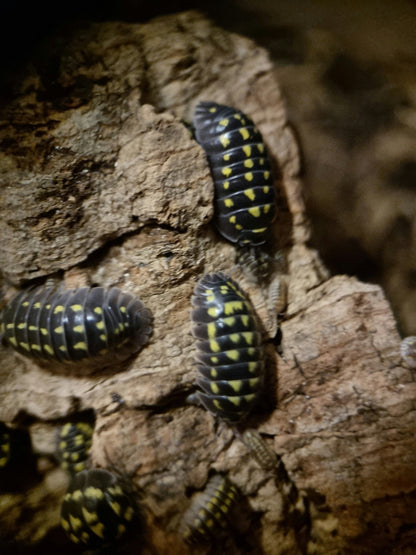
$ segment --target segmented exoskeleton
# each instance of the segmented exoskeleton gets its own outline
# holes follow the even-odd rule
[[[264,244],[268,238],[270,227],[275,217],[275,194],[270,164],[262,136],[249,117],[237,109],[212,102],[201,102],[196,107],[193,122],[195,138],[205,151],[210,166],[215,188],[215,224],[220,234],[230,241],[241,245],[256,246]]]
[[[140,299],[115,287],[108,289],[100,287],[63,290],[42,286],[25,290],[16,295],[4,309],[1,318],[1,332],[5,341],[21,354],[43,362],[51,361],[66,364],[70,363],[101,367],[127,358],[141,349],[148,341],[151,330],[151,315]]]
[[[65,424],[60,431],[58,447],[58,453],[62,468],[71,474],[75,474],[87,468],[90,449],[91,449],[94,428],[89,422],[75,422]]]
[[[194,543],[208,541],[215,539],[222,529],[226,528],[229,523],[228,518],[230,512],[239,495],[237,488],[227,477],[220,474],[215,474],[208,482],[204,491],[196,495],[188,510],[185,514],[182,521],[182,535],[185,540],[190,543]]]
[[[220,271],[215,274],[207,274],[196,285],[191,301],[194,308],[191,314],[193,335],[197,340],[197,368],[200,375],[196,381],[201,390],[190,396],[190,400],[201,404],[215,415],[231,423],[236,423],[245,418],[257,402],[262,390],[264,369],[264,358],[262,337],[254,310],[250,301],[237,283]]]
[[[103,469],[82,470],[73,476],[61,507],[61,524],[71,541],[88,548],[99,548],[114,545],[119,541],[130,531],[137,528],[139,521],[138,508],[134,497],[113,473]]]

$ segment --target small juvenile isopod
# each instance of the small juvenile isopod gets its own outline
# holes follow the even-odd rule
[[[58,451],[61,462],[61,467],[72,475],[86,469],[92,442],[92,438],[94,429],[92,425],[87,422],[76,422],[74,423],[66,423],[60,431],[58,447]]]
[[[182,521],[182,535],[185,541],[192,543],[208,541],[215,539],[228,524],[228,516],[239,495],[237,488],[227,477],[220,474],[215,474],[208,482],[204,491],[196,495],[191,505],[185,514]]]
[[[139,522],[137,505],[133,496],[114,474],[104,469],[82,470],[73,476],[61,507],[61,524],[71,541],[88,548],[101,548],[114,545],[130,531],[137,528]]]
[[[249,299],[236,282],[220,271],[215,274],[207,274],[196,285],[191,301],[194,308],[191,314],[193,335],[197,340],[197,368],[200,375],[196,382],[201,390],[190,396],[189,401],[201,404],[215,415],[231,423],[236,423],[245,418],[257,402],[262,391],[264,368],[264,357],[262,336],[254,309]]]
[[[16,295],[2,312],[1,331],[4,340],[22,355],[44,362],[52,361],[64,364],[74,363],[79,365],[103,367],[118,361],[124,360],[141,349],[148,341],[151,330],[151,315],[140,299],[115,287],[108,289],[100,287],[65,290],[57,290],[51,287],[37,287],[25,290]]]
[[[249,117],[237,109],[212,102],[200,102],[196,108],[193,121],[195,137],[205,152],[210,166],[215,188],[215,224],[220,234],[231,242],[252,247],[264,244],[267,240],[276,211],[275,194],[270,164],[262,136]]]
[[[410,368],[416,368],[416,336],[409,336],[402,340],[400,348],[401,356],[403,360],[407,363]]]

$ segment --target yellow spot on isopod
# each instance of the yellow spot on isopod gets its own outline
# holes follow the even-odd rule
[[[130,506],[126,508],[124,515],[125,520],[129,521],[133,518],[134,514],[134,509]]]
[[[239,350],[235,349],[234,350],[226,351],[227,358],[228,358],[235,361],[239,360],[240,356]]]
[[[104,495],[103,491],[101,489],[90,486],[85,489],[84,494],[85,496],[90,498],[93,499],[102,499]]]
[[[233,391],[237,393],[241,391],[243,384],[244,383],[240,380],[229,380],[228,382],[229,386],[233,389]]]
[[[103,523],[100,522],[95,525],[91,525],[90,528],[95,534],[101,538],[104,538],[104,532],[105,528],[103,524]]]
[[[219,361],[218,357],[214,356],[210,357],[210,360],[212,364],[217,364]]]
[[[248,181],[252,181],[253,179],[253,173],[249,172],[248,172],[244,174],[245,179]]]
[[[31,325],[28,327],[29,331],[38,331],[38,327],[33,325]]]
[[[25,307],[29,306],[29,302],[28,301],[24,301],[22,304],[23,307]]]
[[[234,333],[229,335],[230,340],[234,343],[239,343],[241,338],[241,335],[238,333]]]
[[[224,119],[220,121],[219,120],[219,125],[224,126],[222,127],[227,127],[229,123],[229,120],[226,118]]]
[[[224,181],[223,183],[223,187],[226,191],[228,189],[230,184],[229,185],[229,181]]]
[[[214,322],[210,322],[207,326],[207,335],[209,339],[214,339],[216,336],[216,326]]]
[[[87,351],[87,346],[85,342],[78,342],[72,347],[76,350],[82,350]]]
[[[210,109],[209,107],[209,112],[211,113],[215,113],[217,111],[217,107],[211,107]]]
[[[96,512],[91,512],[86,509],[84,508],[86,507],[82,507],[82,512],[84,519],[88,524],[92,524],[93,523],[98,522],[98,516]]]
[[[104,321],[101,321],[96,323],[96,328],[100,330],[103,330],[105,326],[104,323]]]
[[[210,349],[211,351],[217,353],[218,351],[219,353],[221,349],[219,344],[217,341],[213,340],[212,339],[209,343]]]
[[[224,161],[228,162],[230,159],[230,155],[228,154],[224,154],[223,157],[223,161]]]
[[[222,410],[222,407],[220,401],[218,399],[214,399],[213,402],[214,405],[217,409]]]
[[[250,230],[254,233],[264,233],[267,229],[267,227],[263,227],[265,228],[260,228]]]
[[[37,309],[41,308],[41,303],[39,302],[37,302],[33,304],[33,308]]]
[[[230,142],[230,141],[229,137],[225,134],[221,135],[220,135],[219,139],[223,147],[223,148],[227,148],[229,146]]]
[[[64,530],[68,532],[70,529],[70,525],[68,521],[66,519],[62,518],[61,521],[61,525],[64,529]]]
[[[234,203],[233,203],[232,199],[225,199],[224,201],[224,205],[227,207],[232,207]]]
[[[31,344],[30,346],[33,351],[40,351],[42,350],[40,346],[37,344]]]
[[[257,206],[256,206],[248,209],[248,212],[254,217],[259,217],[260,215],[260,208]]]
[[[30,348],[28,343],[24,342],[20,342],[19,345],[24,349],[28,351],[30,351]]]
[[[270,189],[270,187],[268,186],[264,186],[263,188],[263,192],[266,194],[268,194]]]
[[[211,368],[210,373],[211,378],[214,379],[218,377],[218,373],[216,369],[215,368]]]
[[[245,190],[244,193],[251,201],[254,201],[255,199],[255,194],[254,190],[250,188],[250,189]]]
[[[224,304],[224,313],[225,315],[229,315],[233,314],[237,311],[241,311],[243,308],[243,302],[241,301],[229,301]]]
[[[268,171],[264,171],[264,177],[267,181],[268,180],[270,176],[270,172]]]
[[[82,325],[78,325],[73,327],[73,331],[76,333],[83,333],[84,331],[84,326]]]
[[[26,323],[19,323],[17,326],[18,329],[25,329],[26,327]]]
[[[244,161],[244,167],[248,168],[252,168],[254,165],[254,163],[252,159],[249,159]]]
[[[216,307],[209,307],[207,311],[208,315],[213,318],[217,317],[220,312],[220,309]]]
[[[83,309],[82,305],[78,304],[75,304],[70,306],[70,309],[75,312],[79,312],[83,310]]]
[[[232,173],[232,169],[231,168],[227,166],[222,169],[222,173],[225,177],[229,177]]]
[[[64,326],[59,326],[55,328],[54,331],[54,332],[58,334],[62,334],[64,330],[63,327]]]
[[[115,501],[110,501],[109,503],[115,513],[119,516],[121,515],[121,507],[119,503]]]
[[[219,393],[219,389],[218,384],[215,383],[217,382],[213,382],[210,384],[212,393],[217,394]]]
[[[123,535],[126,531],[126,526],[124,524],[120,523],[117,527],[116,537],[118,538]]]
[[[43,345],[43,348],[48,354],[53,355],[54,355],[54,351],[50,345],[46,344],[47,345]]]
[[[14,323],[9,323],[8,325],[7,323],[6,329],[13,329],[14,327]]]
[[[240,406],[241,404],[242,398],[237,396],[231,396],[227,398],[230,402],[236,406]]]
[[[240,128],[239,131],[243,139],[246,140],[250,137],[250,134],[247,128]]]
[[[251,156],[251,154],[252,150],[250,145],[244,145],[242,148],[243,151],[247,158]]]
[[[79,518],[75,517],[71,514],[70,513],[69,518],[70,524],[72,529],[75,531],[79,528],[83,527],[82,526],[82,522]]]
[[[53,313],[56,314],[64,312],[65,308],[63,305],[57,305],[54,309]]]
[[[253,343],[254,336],[252,332],[242,332],[242,334],[241,334],[244,338],[247,344],[250,345]]]
[[[40,328],[40,331],[43,336],[49,335],[48,334],[48,330],[45,328]]]

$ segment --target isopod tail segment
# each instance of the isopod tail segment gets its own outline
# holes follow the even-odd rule
[[[268,444],[257,430],[249,428],[241,432],[235,427],[233,427],[234,434],[246,447],[251,455],[256,461],[260,467],[274,476],[276,485],[282,495],[284,502],[286,515],[294,529],[299,543],[305,546],[309,542],[310,534],[311,522],[309,506],[309,500],[305,492],[298,489],[295,483],[290,477],[287,471],[281,456],[276,453]]]
[[[152,330],[151,325],[152,315],[140,299],[115,287],[107,289],[100,287],[85,287],[67,290],[40,286],[27,289],[19,292],[2,311],[0,328],[5,342],[21,354],[47,366],[70,366],[76,369],[101,369],[125,360],[142,349],[148,341]]]
[[[234,506],[240,495],[238,489],[227,476],[220,474],[214,474],[209,480],[204,490],[196,494],[189,507],[183,517],[180,529],[182,536],[187,543],[201,543],[216,540],[220,535],[225,533],[230,524],[230,515]]]
[[[245,419],[257,403],[262,393],[265,366],[262,333],[253,307],[248,297],[234,280],[222,272],[207,274],[196,284],[191,301],[193,308],[191,313],[192,333],[196,341],[197,352],[196,356],[198,375],[196,383],[200,390],[188,397],[188,401],[201,405],[213,414],[228,423],[236,423]]]

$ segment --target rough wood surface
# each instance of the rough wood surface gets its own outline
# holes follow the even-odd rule
[[[66,270],[64,278],[71,286],[87,282],[106,286],[115,285],[139,295],[154,314],[154,331],[149,345],[127,366],[85,377],[53,374],[3,347],[0,374],[0,421],[30,423],[35,450],[44,457],[54,453],[54,428],[83,409],[95,409],[97,419],[93,445],[93,463],[107,467],[108,459],[128,473],[140,490],[148,524],[144,553],[187,553],[178,533],[179,521],[189,504],[189,493],[203,487],[211,468],[228,472],[243,493],[246,505],[223,546],[227,553],[298,553],[300,548],[293,530],[283,516],[283,502],[275,482],[251,460],[244,446],[225,425],[218,427],[211,415],[184,402],[194,379],[193,350],[189,319],[190,299],[195,281],[208,270],[232,272],[252,298],[269,337],[274,335],[276,324],[268,309],[267,287],[256,287],[234,264],[234,247],[221,239],[211,227],[213,187],[204,155],[179,118],[189,119],[198,100],[211,100],[236,106],[249,114],[261,130],[278,174],[279,215],[274,228],[275,249],[283,255],[282,267],[289,280],[288,311],[282,324],[283,357],[268,348],[270,383],[276,385],[247,424],[259,429],[283,459],[291,478],[310,494],[313,520],[312,533],[319,553],[334,553],[358,548],[365,552],[391,544],[416,522],[416,462],[414,373],[400,362],[400,341],[391,312],[380,288],[342,276],[329,277],[317,254],[305,245],[309,235],[298,176],[299,154],[267,53],[248,39],[219,30],[198,13],[188,12],[137,25],[110,23],[89,26],[61,40],[28,69],[5,113],[7,121],[1,132],[8,140],[2,154],[0,263],[3,273],[12,284]],[[33,518],[21,524],[18,538],[34,542]],[[61,490],[57,488],[54,517],[49,517],[46,530],[57,523]],[[16,534],[5,510],[0,514],[9,539]]]

